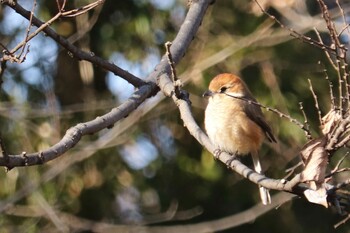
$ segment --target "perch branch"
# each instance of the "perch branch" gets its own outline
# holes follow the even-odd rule
[[[221,152],[219,159],[224,163],[230,168],[254,183],[258,184],[269,189],[280,190],[289,192],[303,196],[303,192],[308,188],[298,184],[301,182],[300,175],[296,175],[291,181],[287,181],[283,179],[272,179],[265,176],[254,171],[243,164],[238,160],[232,160],[232,156],[225,152]],[[178,107],[180,114],[185,126],[196,140],[205,147],[208,151],[214,155],[216,149],[207,136],[201,129],[197,124],[193,117],[191,110],[190,103],[188,95],[182,95],[182,98],[178,98],[176,95],[172,95],[174,88],[174,82],[171,81],[171,74],[165,72],[162,76],[162,82],[167,83],[164,86],[160,85],[160,88],[166,96],[170,96]],[[299,122],[298,123],[304,128],[303,124]],[[286,115],[281,113],[276,110],[279,114]],[[290,116],[288,119],[293,120]]]

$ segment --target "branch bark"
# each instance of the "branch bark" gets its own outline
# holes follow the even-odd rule
[[[125,102],[118,107],[113,109],[108,113],[88,122],[81,123],[69,129],[61,140],[56,144],[44,151],[27,154],[27,152],[15,155],[8,155],[4,157],[0,157],[0,166],[5,166],[9,169],[19,166],[24,166],[39,165],[56,158],[75,146],[80,140],[82,136],[94,133],[106,128],[110,127],[118,121],[126,117],[139,106],[148,98],[156,94],[159,90],[154,81],[166,88],[168,80],[164,74],[169,74],[169,69],[166,56],[164,56],[154,71],[146,78],[151,82],[145,82],[114,65],[98,57],[82,51],[70,43],[48,26],[41,29],[49,36],[73,54],[77,58],[89,61],[96,65],[116,73],[132,84],[140,88]],[[193,2],[179,31],[175,39],[171,48],[174,63],[177,64],[184,56],[199,27],[211,0],[202,0]],[[12,8],[18,13],[29,20],[31,12],[26,10],[17,3],[11,4],[5,1],[5,4]],[[32,23],[39,28],[45,23],[32,15]]]
[[[16,155],[7,155],[7,157],[0,157],[0,166],[5,166],[10,169],[14,167],[23,166],[28,166],[42,164],[56,158],[75,146],[80,140],[82,136],[92,134],[106,128],[112,127],[114,123],[128,116],[133,111],[143,103],[146,99],[155,94],[154,92],[155,86],[151,85],[144,85],[138,90],[125,102],[116,108],[113,109],[105,115],[100,116],[93,120],[83,123],[81,123],[67,130],[63,138],[56,144],[46,150],[29,154],[22,152],[22,154]]]
[[[55,32],[49,25],[37,18],[33,14],[32,19],[32,24],[39,28],[43,26],[42,31],[48,36],[54,40],[58,43],[68,51],[73,54],[76,59],[89,61],[95,65],[105,69],[124,79],[136,87],[139,87],[146,84],[146,82],[137,77],[125,70],[91,53],[84,52],[77,47],[72,44],[66,39]],[[5,4],[10,7],[14,10],[20,15],[29,20],[31,16],[31,11],[24,9],[21,5],[16,2],[13,4],[5,2]]]
[[[82,136],[94,133],[111,126],[119,120],[125,117],[134,110],[149,97],[155,94],[158,90],[157,85],[166,96],[172,97],[180,111],[181,117],[189,131],[200,143],[212,153],[215,149],[208,138],[196,123],[191,113],[189,97],[187,93],[183,91],[179,98],[174,95],[175,86],[170,78],[171,74],[171,70],[166,55],[163,56],[160,62],[156,67],[154,72],[150,73],[146,80],[152,81],[149,84],[125,72],[118,67],[96,56],[87,53],[80,50],[58,34],[48,26],[41,29],[49,36],[73,54],[76,58],[90,61],[96,65],[109,70],[119,75],[135,86],[142,86],[127,101],[110,112],[91,121],[79,124],[69,129],[61,141],[44,151],[28,154],[26,152],[16,155],[10,155],[0,158],[0,165],[8,167],[10,169],[14,167],[36,165],[41,164],[56,158],[75,146],[80,140]],[[176,37],[172,43],[170,51],[174,65],[178,64],[184,56],[200,25],[205,14],[206,10],[212,1],[210,0],[193,1],[191,6],[183,23]],[[253,182],[261,185],[269,189],[282,190],[295,193],[295,185],[298,181],[294,179],[295,182],[287,182],[284,180],[277,180],[268,178],[255,172],[237,160],[230,162],[230,167],[238,173]],[[18,13],[29,20],[31,13],[18,4],[14,4],[4,3],[12,8]],[[232,157],[223,151],[219,159],[226,164]],[[32,15],[32,21],[35,26],[39,27],[46,24]]]

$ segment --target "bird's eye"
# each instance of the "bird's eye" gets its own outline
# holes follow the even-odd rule
[[[224,86],[220,88],[220,92],[223,93],[227,90],[227,87],[224,87]]]

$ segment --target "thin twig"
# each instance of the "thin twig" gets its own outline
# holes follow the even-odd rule
[[[45,28],[49,26],[55,21],[60,18],[61,14],[62,13],[58,13],[52,18],[46,22],[44,23],[39,27],[32,33],[25,38],[25,40],[15,46],[10,52],[12,54],[13,54],[19,50],[19,49],[24,47],[26,43],[32,39],[45,29]],[[30,18],[32,21],[34,17],[31,12],[30,14]]]
[[[94,2],[84,6],[80,7],[79,8],[68,11],[63,11],[59,12],[61,13],[62,17],[75,17],[80,15],[86,13],[92,9],[103,3],[104,3],[105,0],[98,0]]]
[[[295,171],[297,168],[303,166],[303,162],[301,161],[299,162],[295,165],[286,169],[285,171],[287,174],[285,175],[283,179],[287,180]]]
[[[344,11],[339,2],[339,0],[336,0],[336,3],[340,12],[341,12],[342,17],[344,26],[342,30],[339,34],[339,36],[346,30],[348,35],[346,36],[350,37],[349,23],[348,25],[347,21],[346,18],[347,18]]]
[[[335,49],[331,47],[304,35],[291,28],[287,27],[280,21],[274,16],[269,13],[262,7],[258,1],[259,0],[254,0],[262,12],[276,22],[280,27],[290,31],[291,35],[292,36],[298,38],[304,42],[314,45],[322,49],[325,49],[335,54]]]
[[[322,116],[321,110],[320,110],[317,96],[314,90],[310,79],[308,79],[309,85],[310,90],[313,96],[315,103],[315,107],[317,111],[318,116],[320,125],[323,125]]]
[[[0,86],[1,86],[3,82],[3,78],[2,78],[5,71],[6,67],[7,60],[2,58],[0,60]],[[3,50],[3,54],[4,54],[3,56],[7,54],[5,53],[9,53],[8,52],[7,50]]]
[[[62,6],[61,4],[60,6],[60,1],[58,0],[56,0],[57,8],[58,6],[58,11],[60,12],[64,11],[64,10],[66,3],[67,0],[63,0]]]
[[[250,104],[253,104],[272,112],[278,115],[279,117],[288,119],[291,122],[295,124],[301,128],[305,133],[307,137],[308,138],[312,138],[310,130],[302,123],[300,122],[296,119],[291,117],[291,116],[281,112],[281,111],[266,106],[259,103],[243,97],[235,96],[226,93],[224,94],[233,98],[239,99],[245,101],[246,101]]]
[[[6,150],[4,142],[1,136],[0,137],[0,148],[2,155],[5,159],[5,160],[8,164],[9,160],[9,156]],[[9,170],[13,167],[8,166],[6,166],[7,170]]]
[[[42,31],[48,36],[50,37],[66,49],[78,59],[88,61],[117,75],[124,79],[136,87],[139,87],[147,84],[146,82],[128,72],[113,64],[100,58],[101,57],[91,55],[91,53],[84,52],[75,46],[66,39],[58,34],[51,28],[43,22],[34,16],[33,19],[33,24],[39,28],[43,27]],[[16,12],[24,17],[29,20],[30,16],[30,12],[24,9],[20,4],[16,3],[15,5],[7,4],[9,7],[13,8]],[[59,15],[58,13],[54,18],[58,17]]]
[[[62,17],[74,17],[71,15],[77,16],[77,14],[82,14],[103,3],[105,1],[103,0],[99,0],[95,2],[77,9],[72,10],[65,12],[61,11],[59,12],[53,17],[49,20],[38,27],[36,31],[31,34],[26,36],[25,40],[21,43],[19,43],[16,47],[12,49],[10,53],[13,54],[20,48],[22,47],[23,48],[27,42],[33,38],[53,23],[53,22]],[[30,25],[32,24],[33,17],[34,18],[33,12],[32,10],[29,17]],[[29,28],[27,32],[28,34],[29,32]]]
[[[333,70],[338,70],[338,68],[335,63],[331,57],[331,56],[328,50],[323,48],[321,48],[324,52],[329,62],[332,66],[335,69]],[[313,28],[314,31],[318,39],[321,44],[325,44],[324,43],[320,34],[317,28]]]
[[[29,51],[29,45],[27,51],[24,55],[22,58],[22,56],[25,50],[27,42],[29,41],[28,38],[32,24],[32,20],[36,6],[36,0],[33,1],[33,6],[30,17],[28,26],[27,28],[25,37],[21,52],[20,53],[18,56],[19,57],[21,61],[20,63],[22,63],[25,59],[25,58]]]
[[[344,63],[343,68],[343,80],[345,84],[345,93],[346,105],[347,103],[346,108],[348,108],[350,104],[350,85],[349,76],[348,65],[345,61]]]
[[[336,148],[340,148],[346,145],[350,140],[350,134],[348,135],[347,135],[343,138],[336,144]]]
[[[329,178],[338,173],[344,172],[345,171],[349,171],[350,168],[345,168],[339,169],[339,168],[345,159],[350,153],[350,152],[346,152],[344,156],[340,159],[336,165],[331,171],[328,175],[325,176],[325,178]]]
[[[340,61],[341,60],[337,59],[338,70],[337,74],[339,86],[338,84],[339,105],[339,108],[342,115],[343,115],[344,111],[344,110],[343,106],[344,108],[343,102],[344,104],[343,89],[342,91],[343,84],[343,80],[341,76],[340,69],[341,66]]]
[[[339,108],[342,115],[345,113],[344,106],[345,101],[346,102],[348,106],[349,103],[349,96],[348,83],[347,78],[345,74],[347,73],[346,68],[346,55],[347,47],[342,44],[341,43],[339,39],[339,35],[332,20],[331,19],[328,9],[327,5],[325,4],[323,0],[317,0],[317,1],[319,5],[329,33],[332,45],[335,49],[336,56],[337,70],[337,75],[339,84],[338,88],[339,94]],[[346,95],[344,98],[343,87],[343,86],[345,82],[345,87]]]
[[[348,214],[347,217],[342,220],[336,224],[335,223],[334,228],[337,228],[341,225],[346,223],[350,218],[350,214]]]
[[[333,151],[338,148],[339,139],[343,136],[346,131],[347,128],[350,123],[350,116],[346,118],[341,120],[341,121],[336,122],[336,124],[333,128],[328,137],[329,137],[328,143],[326,147],[326,150],[329,151]]]
[[[332,171],[331,173],[334,172],[339,169],[340,166],[345,159],[350,153],[350,152],[346,152],[344,156],[340,159],[335,167]]]
[[[330,16],[327,5],[322,1],[324,0],[317,0],[321,9],[322,15],[326,23],[326,25],[328,29],[333,46],[335,46],[336,50],[335,48],[336,53],[338,50],[337,49],[341,49],[338,51],[341,51],[345,50],[345,47],[343,47],[339,40],[337,31],[336,30],[333,22]],[[343,57],[343,54],[338,54],[342,57]]]
[[[349,185],[350,183],[350,179],[348,179],[344,181],[335,185],[333,188],[333,190],[337,190],[345,187]]]
[[[160,90],[154,82],[147,83],[136,77],[142,83],[132,96],[121,105],[102,116],[88,122],[80,123],[66,131],[65,135],[58,143],[47,149],[39,152],[31,153],[27,153],[19,155],[9,155],[10,159],[10,163],[6,163],[0,156],[0,163],[2,167],[8,165],[13,166],[38,165],[56,158],[69,150],[79,142],[82,136],[91,134],[99,131],[126,117],[132,112],[148,98],[155,95]],[[183,57],[194,37],[208,8],[211,0],[203,0],[192,5],[187,14],[185,20],[176,37],[173,41],[172,54],[174,63],[179,63]],[[62,37],[58,36],[50,27],[46,27],[43,31],[49,36],[56,40],[64,47],[68,47],[72,54],[79,56],[82,58],[86,55],[90,57],[95,61],[97,56],[92,57],[79,50]],[[147,78],[148,80],[159,81],[158,85],[164,87],[163,82],[169,83],[168,80],[162,79],[158,80],[156,79],[168,73],[163,72],[169,68],[165,56],[154,70]],[[13,6],[9,6],[28,19],[30,13],[21,7],[18,3]],[[33,24],[40,27],[43,23],[33,16]],[[105,67],[98,62],[103,61],[101,58],[95,65]],[[0,206],[0,213],[3,207]]]
[[[304,110],[303,103],[301,102],[299,102],[299,106],[300,106],[299,108],[302,112],[304,119],[304,123],[305,127],[309,132],[310,130],[310,126],[308,122],[308,120],[306,114]],[[313,139],[310,137],[308,137],[309,135],[310,134],[306,134],[306,135],[309,140]]]
[[[350,25],[346,25],[340,30],[339,35],[340,37],[343,33],[344,32],[347,30],[348,32],[349,28]]]
[[[343,169],[339,169],[325,176],[327,177],[324,178],[328,178],[334,176],[336,174],[344,172],[350,171],[350,168],[341,168]]]
[[[335,102],[335,97],[333,93],[333,84],[330,80],[326,69],[324,69],[325,79],[326,79],[328,83],[330,96],[331,104],[331,109],[335,110],[336,108],[335,104],[336,100]]]
[[[39,152],[29,153],[23,153],[19,155],[8,155],[10,161],[6,161],[5,158],[0,157],[0,166],[13,167],[38,165],[51,160],[55,159],[75,146],[81,139],[84,135],[88,135],[102,130],[125,118],[148,98],[152,97],[155,89],[151,84],[140,87],[129,99],[119,106],[113,109],[109,112],[90,121],[77,124],[77,125],[68,129],[62,139],[54,145],[47,149]]]

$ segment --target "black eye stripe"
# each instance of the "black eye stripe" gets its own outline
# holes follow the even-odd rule
[[[226,91],[227,89],[228,88],[224,86],[220,88],[220,92],[222,93]]]

